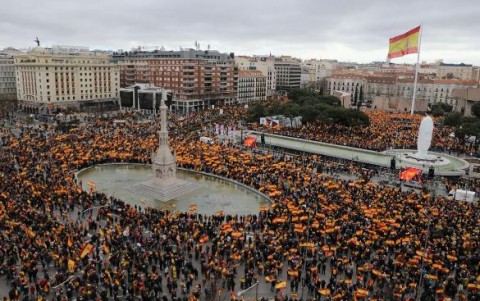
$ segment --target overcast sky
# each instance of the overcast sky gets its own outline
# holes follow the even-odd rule
[[[194,48],[195,40],[199,41],[202,49],[210,48],[225,52],[233,52],[237,55],[269,54],[276,55],[290,55],[304,59],[314,58],[334,59],[359,62],[384,61],[387,54],[389,38],[407,31],[423,23],[422,43],[420,60],[431,62],[440,59],[448,63],[465,63],[480,65],[480,5],[478,0],[378,0],[246,0],[242,1],[224,0],[129,0],[12,0],[2,2],[0,12],[0,49],[10,46],[20,48],[35,46],[34,39],[37,35],[43,46],[60,45],[86,46],[95,49],[129,50],[136,46],[162,46],[167,49]],[[413,54],[391,61],[397,63],[414,63],[417,55]]]

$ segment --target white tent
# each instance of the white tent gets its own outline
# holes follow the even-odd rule
[[[455,200],[459,200],[469,202],[473,202],[475,197],[475,192],[473,191],[469,191],[457,189],[455,192]]]

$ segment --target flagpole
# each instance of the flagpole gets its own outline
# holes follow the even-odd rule
[[[415,114],[414,113],[415,104],[417,88],[418,75],[419,65],[420,52],[421,46],[421,42],[423,27],[423,21],[420,26],[420,30],[419,37],[418,45],[417,60],[415,68],[415,75],[414,82],[413,93],[411,109],[411,115]]]

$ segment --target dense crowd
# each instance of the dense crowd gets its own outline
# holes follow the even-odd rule
[[[256,283],[270,287],[272,293],[258,298],[274,296],[275,300],[358,300],[413,300],[421,282],[422,300],[480,300],[480,209],[478,205],[431,196],[427,193],[403,192],[397,187],[391,187],[368,181],[370,173],[354,166],[338,166],[323,162],[325,169],[363,173],[364,177],[357,180],[343,180],[328,174],[318,173],[319,158],[314,156],[291,157],[251,153],[228,143],[206,144],[198,139],[203,124],[215,122],[236,124],[241,116],[241,108],[226,108],[222,116],[208,111],[187,117],[172,117],[170,143],[176,152],[179,166],[227,177],[264,192],[274,201],[257,214],[239,216],[232,212],[225,215],[206,216],[195,212],[180,212],[132,206],[120,200],[92,191],[83,191],[74,175],[75,170],[98,163],[113,162],[149,163],[152,151],[156,148],[158,124],[152,121],[135,122],[131,114],[120,116],[127,122],[115,125],[112,118],[93,118],[66,133],[60,133],[52,126],[20,129],[18,136],[8,129],[1,134],[0,171],[0,280],[8,290],[0,293],[5,300],[132,300],[240,300],[236,293]],[[353,133],[353,141],[363,141]],[[407,140],[408,133],[398,132]]]
[[[349,127],[337,124],[307,124],[298,129],[288,128],[261,128],[264,130],[277,134],[297,137],[312,140],[379,151],[383,151],[392,148],[416,149],[417,135],[422,115],[412,115],[405,113],[390,113],[382,111],[365,111],[370,120],[370,126],[366,127]],[[431,150],[444,151],[444,152],[465,154],[470,155],[475,153],[475,146],[463,143],[457,138],[450,136],[455,130],[451,127],[442,125],[441,122],[437,122],[433,133]]]

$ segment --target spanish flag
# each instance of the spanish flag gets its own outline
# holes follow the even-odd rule
[[[70,259],[68,259],[68,271],[69,273],[73,273],[75,272],[76,264],[74,260]]]
[[[67,246],[70,247],[74,244],[73,243],[71,236],[68,236],[67,241]]]
[[[279,282],[275,285],[275,289],[285,289],[287,286],[287,282],[285,281],[281,281]]]
[[[89,243],[87,243],[82,249],[80,254],[80,258],[84,258],[84,257],[92,252],[93,252],[94,247],[95,246]]]
[[[388,57],[389,59],[394,58],[401,57],[405,55],[414,53],[418,53],[419,40],[420,34],[420,25],[419,27],[414,28],[403,34],[393,37],[389,39],[389,48]]]

